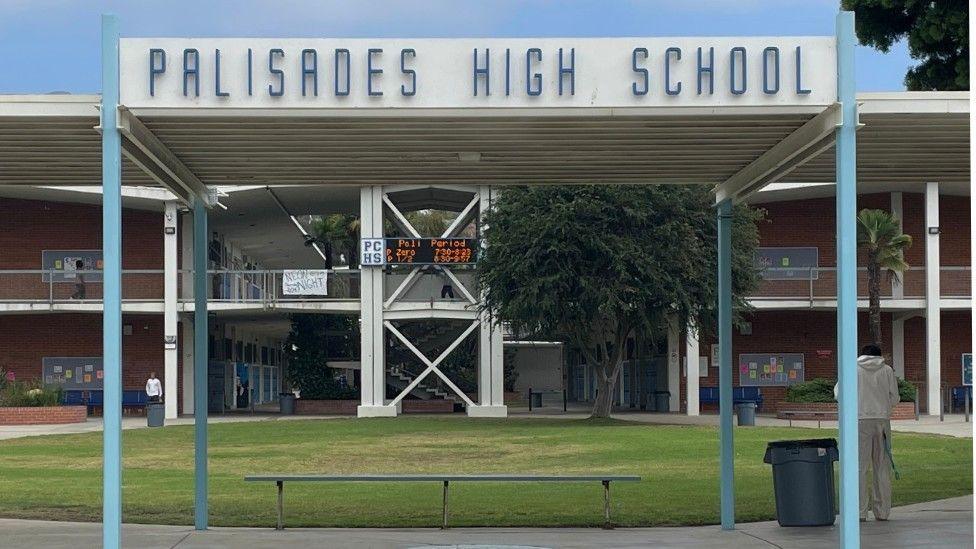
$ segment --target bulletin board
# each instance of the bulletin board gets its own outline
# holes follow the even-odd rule
[[[57,385],[64,389],[75,390],[101,390],[103,386],[104,371],[102,357],[42,357],[42,369],[43,383],[51,385]]]
[[[804,355],[800,353],[760,353],[756,354],[739,354],[739,386],[787,386],[804,382]]]
[[[53,275],[55,283],[61,282],[76,283],[80,282],[91,283],[102,283],[102,276],[101,272],[86,272],[80,275],[76,273],[80,264],[83,271],[101,271],[103,267],[103,250],[42,250],[41,264],[43,269],[51,272],[42,274],[43,283],[49,282],[49,277]]]

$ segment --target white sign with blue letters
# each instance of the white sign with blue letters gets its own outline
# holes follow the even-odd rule
[[[121,40],[121,103],[130,108],[204,107],[209,108],[481,108],[610,107],[823,106],[836,101],[836,46],[834,37],[659,37],[651,38],[387,39],[127,38]]]

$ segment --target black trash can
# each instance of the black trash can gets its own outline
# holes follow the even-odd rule
[[[659,413],[665,413],[670,411],[670,391],[654,391],[655,411]]]
[[[295,395],[292,393],[279,393],[279,406],[281,415],[294,415],[295,411]]]
[[[147,427],[160,427],[164,426],[165,412],[165,405],[161,402],[155,402],[146,404],[147,422]]]
[[[836,515],[836,498],[833,463],[838,460],[837,442],[834,438],[769,442],[763,461],[772,465],[777,519],[780,526],[828,526],[834,524]]]
[[[543,396],[541,392],[530,392],[531,406],[533,408],[541,408],[543,405]]]
[[[735,409],[737,414],[737,421],[739,426],[755,426],[756,403],[752,402],[743,402],[735,405]]]

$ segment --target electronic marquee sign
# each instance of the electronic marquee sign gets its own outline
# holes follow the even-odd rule
[[[380,239],[361,239],[361,266],[403,265],[434,265],[439,264],[454,265],[473,264],[477,262],[480,244],[478,239],[468,238],[421,238],[400,237]]]
[[[289,39],[123,38],[120,45],[121,103],[130,108],[267,108],[300,109],[395,108],[669,107],[760,106],[824,106],[836,101],[836,45],[834,37],[739,37],[653,38],[435,39]]]

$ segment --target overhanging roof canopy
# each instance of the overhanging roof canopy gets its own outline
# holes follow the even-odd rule
[[[438,183],[459,184],[672,183],[721,184],[737,174],[824,111],[808,107],[691,108],[576,109],[336,110],[221,112],[188,109],[132,111],[132,115],[204,185],[297,185]],[[863,128],[858,134],[858,177],[860,181],[969,182],[968,93],[921,93],[863,94],[859,99]],[[98,132],[98,96],[0,96],[0,185],[88,185],[100,182],[100,142]],[[783,181],[833,181],[833,149],[828,147],[812,160],[779,177]],[[159,183],[127,160],[123,165],[123,184],[149,186]]]

